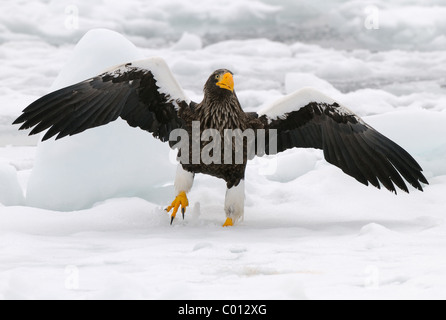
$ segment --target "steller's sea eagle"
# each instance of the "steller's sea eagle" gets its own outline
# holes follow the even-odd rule
[[[47,130],[42,140],[46,140],[56,135],[56,139],[80,133],[87,129],[104,125],[120,117],[133,127],[138,127],[151,133],[163,142],[169,141],[172,147],[176,141],[172,141],[171,134],[181,129],[188,134],[188,150],[181,149],[178,155],[180,160],[175,180],[176,198],[166,210],[171,213],[171,224],[181,206],[183,217],[188,203],[186,194],[191,190],[195,173],[203,173],[223,179],[228,183],[225,204],[226,221],[223,226],[232,226],[244,214],[244,178],[247,161],[252,158],[247,149],[247,143],[243,140],[241,161],[236,162],[233,154],[227,162],[223,151],[213,163],[200,158],[195,161],[187,161],[196,156],[193,145],[198,149],[198,156],[205,150],[215,160],[216,151],[224,150],[227,137],[223,134],[228,130],[252,131],[257,133],[264,129],[263,140],[266,144],[260,154],[274,154],[292,148],[313,148],[322,149],[326,160],[365,185],[371,184],[379,189],[382,185],[396,194],[396,186],[409,193],[403,178],[415,188],[422,191],[421,183],[428,184],[420,166],[409,153],[392,141],[375,130],[349,109],[315,90],[307,88],[285,97],[256,113],[244,112],[235,93],[233,75],[229,70],[221,69],[212,73],[204,86],[204,97],[202,102],[196,103],[187,98],[163,59],[153,58],[118,66],[92,78],[49,94],[39,99],[26,108],[14,124],[22,124],[21,129],[33,128],[30,134],[34,134]],[[215,130],[205,140],[199,138],[211,129]],[[235,143],[231,136],[228,149],[235,150]],[[254,135],[254,140],[259,142],[259,135]],[[199,132],[194,133],[194,123]],[[255,143],[257,152],[260,144]],[[215,132],[220,133],[222,137],[216,136]]]

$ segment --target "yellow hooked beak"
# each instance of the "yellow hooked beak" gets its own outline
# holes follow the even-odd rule
[[[234,81],[233,77],[231,73],[228,72],[224,74],[219,76],[218,78],[219,82],[216,83],[220,88],[230,90],[232,93],[234,90]]]

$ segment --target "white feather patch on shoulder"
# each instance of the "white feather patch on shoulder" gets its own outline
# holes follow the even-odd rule
[[[187,97],[182,88],[173,75],[170,69],[164,59],[156,57],[146,59],[124,64],[108,69],[104,73],[117,77],[130,71],[135,68],[138,69],[150,71],[153,75],[159,88],[159,92],[169,96],[171,101],[184,101],[189,104],[192,101]]]
[[[291,94],[279,99],[273,103],[267,106],[258,112],[261,115],[266,115],[269,119],[274,120],[280,118],[286,114],[299,109],[306,106],[311,103],[318,103],[322,104],[333,105],[336,101],[322,93],[312,88],[308,87],[307,88],[303,88]],[[339,107],[337,111],[342,115],[355,115],[352,111],[338,103]]]
[[[138,61],[132,63],[132,66],[143,69],[150,70],[154,76],[158,86],[160,88],[160,92],[169,95],[172,99],[184,101],[190,103],[191,101],[186,95],[181,87],[173,75],[170,69],[164,59],[157,57],[147,59]]]

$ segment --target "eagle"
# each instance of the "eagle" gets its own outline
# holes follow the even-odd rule
[[[188,98],[163,59],[156,57],[124,64],[108,69],[99,75],[48,94],[29,105],[12,124],[21,124],[20,130],[32,128],[30,135],[46,131],[43,136],[42,142],[54,136],[58,139],[80,133],[88,129],[108,124],[120,117],[130,125],[149,132],[156,138],[178,149],[179,162],[174,183],[176,197],[166,209],[170,214],[171,225],[180,209],[184,220],[185,211],[189,204],[187,194],[192,188],[195,174],[200,173],[210,175],[225,180],[227,187],[224,208],[226,219],[223,226],[232,226],[243,217],[245,196],[244,180],[247,162],[255,156],[272,155],[294,148],[313,148],[323,150],[324,159],[364,185],[382,186],[397,194],[397,188],[409,193],[406,182],[423,192],[422,184],[428,184],[417,161],[400,146],[374,129],[348,108],[312,88],[304,88],[284,97],[256,112],[244,112],[236,94],[233,73],[226,69],[219,69],[212,73],[204,85],[204,98],[199,104]],[[249,151],[247,139],[242,135],[242,147],[237,160],[236,135],[226,136],[227,131],[237,131],[243,133],[250,130],[254,133],[254,153]],[[200,157],[206,151],[212,161]],[[179,139],[178,132],[187,134],[185,139]],[[223,151],[231,151],[229,158]]]

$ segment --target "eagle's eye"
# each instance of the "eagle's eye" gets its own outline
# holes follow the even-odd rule
[[[217,80],[220,80],[221,78],[221,74],[219,74],[215,76],[216,81]]]

